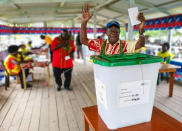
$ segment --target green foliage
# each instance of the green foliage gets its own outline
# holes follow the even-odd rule
[[[158,38],[165,36],[166,36],[168,31],[166,30],[160,30],[154,31],[156,30],[152,31],[147,31],[146,30],[145,35],[152,37],[160,37]]]
[[[182,33],[176,30],[175,30],[173,34],[174,37],[181,36],[182,36]]]
[[[120,34],[123,39],[126,39],[126,32],[125,27],[121,27],[120,30]]]

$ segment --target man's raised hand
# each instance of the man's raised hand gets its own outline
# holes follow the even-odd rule
[[[82,9],[82,23],[86,23],[90,20],[93,15],[93,14],[90,13],[90,9],[87,3],[85,6],[84,4],[84,7]]]
[[[145,25],[145,18],[143,14],[144,13],[139,13],[138,18],[139,22],[140,20],[141,22],[139,25],[139,31],[142,35],[143,34]]]

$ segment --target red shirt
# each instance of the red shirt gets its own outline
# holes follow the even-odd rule
[[[110,44],[108,40],[107,41],[105,49],[105,54],[119,54],[120,52],[120,45],[122,43],[122,45],[124,53],[128,52],[127,51],[127,47],[129,45],[125,42],[127,41],[123,41],[122,40],[120,44],[120,41],[119,39],[114,45]],[[102,44],[103,45],[105,41],[102,39],[89,39],[88,44],[89,42],[89,47],[88,45],[89,50],[96,52],[99,52],[99,54],[102,48]]]
[[[60,48],[54,51],[52,50],[58,45],[59,45],[58,41],[58,37],[56,37],[53,41],[51,45],[51,49],[53,52],[53,57],[52,66],[58,68],[72,68],[73,66],[73,61],[71,57],[69,58],[71,59],[65,60],[66,55],[67,56],[69,56],[69,53],[73,51],[75,51],[75,47],[73,42],[72,40],[68,41],[70,42],[70,49],[67,51],[66,51],[62,48]],[[64,40],[62,40],[61,44],[65,43],[64,42]]]

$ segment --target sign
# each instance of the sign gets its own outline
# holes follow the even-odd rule
[[[118,90],[117,94],[118,98],[118,103],[119,107],[124,107],[137,105],[141,104],[145,104],[149,102],[149,93],[151,86],[151,81],[149,80],[146,80],[142,81],[137,81],[122,83],[120,84]]]

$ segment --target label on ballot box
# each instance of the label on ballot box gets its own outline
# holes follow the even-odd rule
[[[118,89],[118,103],[119,107],[123,107],[132,106],[140,104],[145,104],[149,102],[149,93],[151,85],[151,81],[149,80],[143,80],[145,81],[140,80],[142,81],[137,81],[131,82],[121,83]]]
[[[101,102],[107,110],[108,109],[107,105],[106,92],[106,87],[105,86],[100,80],[96,79],[95,78],[96,84],[96,95],[99,102],[100,100],[100,104]]]

